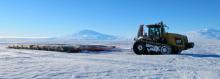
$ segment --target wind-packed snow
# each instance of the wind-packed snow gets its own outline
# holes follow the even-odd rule
[[[81,40],[73,41],[67,41],[51,42],[43,40],[39,41],[35,40],[29,41],[31,40],[26,41],[22,40],[10,42],[11,41],[1,42],[0,47],[0,79],[216,79],[220,78],[220,41],[212,39],[205,39],[205,38],[198,40],[199,39],[190,38],[190,40],[195,42],[195,47],[189,50],[183,51],[181,55],[137,55],[133,53],[131,49],[133,41],[80,41]],[[52,43],[64,43],[71,44],[75,43],[88,44],[95,44],[114,45],[121,49],[120,51],[91,52],[74,53],[70,53],[43,51],[35,50],[13,49],[7,49],[6,46],[12,43],[19,43],[19,41],[23,44],[30,43],[39,43],[43,44]]]
[[[121,51],[109,52],[95,52],[73,53],[67,53],[55,52],[32,50],[27,50],[9,49],[5,48],[8,44],[1,44],[0,49],[0,79],[13,79],[11,78],[18,79],[51,79],[218,79],[220,76],[220,43],[215,42],[213,45],[208,43],[205,45],[200,44],[193,49],[185,51],[183,51],[181,55],[136,55],[129,49],[132,45],[132,42],[127,41],[123,42],[103,43],[110,45],[115,45],[121,48]],[[98,43],[101,44],[102,42]]]

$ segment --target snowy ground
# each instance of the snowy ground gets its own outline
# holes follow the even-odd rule
[[[195,48],[187,51],[183,51],[181,55],[136,55],[129,49],[133,43],[129,42],[121,43],[114,42],[109,45],[116,45],[124,50],[121,51],[111,52],[101,52],[97,53],[93,52],[77,53],[67,53],[55,52],[32,50],[26,50],[10,49],[4,48],[8,45],[4,43],[0,45],[0,79],[216,79],[220,78],[220,42],[218,42],[200,45],[197,44]]]

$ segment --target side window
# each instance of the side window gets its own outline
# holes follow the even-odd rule
[[[154,33],[154,29],[153,28],[149,28],[149,36],[152,37]]]
[[[155,28],[155,36],[160,36],[160,30],[157,28]]]

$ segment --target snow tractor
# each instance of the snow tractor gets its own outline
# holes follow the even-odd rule
[[[168,27],[162,22],[158,22],[160,23],[154,24],[146,25],[147,28],[144,28],[145,25],[140,25],[137,36],[134,40],[135,40],[134,44],[133,45],[133,51],[138,55],[149,55],[172,54],[180,54],[181,52],[181,51],[189,49],[194,47],[194,43],[192,42],[188,42],[188,40],[187,36],[174,33],[169,33],[165,31],[165,27]],[[148,29],[148,33],[144,31],[146,30],[144,29]]]

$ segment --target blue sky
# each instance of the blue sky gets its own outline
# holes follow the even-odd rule
[[[155,23],[160,21],[164,21],[170,28],[167,31],[181,33],[189,31],[207,28],[219,29],[220,25],[220,0],[0,0],[0,37],[53,37],[65,35],[74,33],[84,29],[89,29],[104,33],[129,37],[133,37],[135,35],[140,24],[148,24]]]

